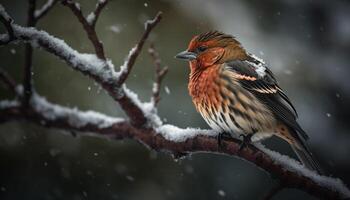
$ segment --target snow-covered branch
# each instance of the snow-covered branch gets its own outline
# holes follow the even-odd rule
[[[1,34],[0,37],[0,45],[5,45],[14,40],[15,38],[12,26],[13,20],[6,12],[3,6],[0,3],[0,21],[5,27],[7,31],[7,34]]]
[[[67,130],[89,131],[93,132],[106,133],[105,130],[124,122],[126,121],[121,118],[116,118],[104,115],[104,114],[93,111],[81,111],[76,108],[70,108],[50,103],[44,98],[35,93],[34,92],[29,105],[24,112],[19,101],[15,100],[10,101],[6,100],[0,101],[0,122],[12,120],[24,120],[32,122],[48,127],[52,127],[61,128]]]
[[[51,8],[59,1],[57,0],[47,0],[47,2],[43,4],[41,8],[36,10],[35,9],[34,16],[37,21],[38,20],[46,15]]]
[[[0,10],[0,17],[7,19],[10,24],[10,30],[12,30],[14,36],[12,40],[20,41],[29,43],[34,47],[43,49],[48,52],[55,55],[63,60],[74,69],[93,78],[98,83],[118,102],[129,117],[135,126],[144,126],[149,120],[145,117],[149,114],[144,112],[148,110],[140,107],[141,103],[130,90],[125,90],[125,86],[118,84],[121,82],[119,79],[121,72],[117,73],[115,72],[113,63],[108,60],[106,61],[99,58],[94,54],[87,54],[78,52],[71,47],[62,40],[51,35],[44,31],[40,31],[32,27],[23,27],[13,23],[12,20],[1,5]],[[152,28],[148,28],[145,32],[140,40],[141,44],[137,44],[137,51],[140,51]],[[133,65],[139,53],[133,54],[128,59],[132,61],[126,61],[129,68]],[[155,18],[153,21],[160,21],[160,13]],[[76,9],[80,9],[78,5],[74,5]],[[155,23],[150,27],[153,27],[157,24]],[[124,75],[122,79],[126,78]]]
[[[86,18],[88,22],[91,26],[95,27],[96,22],[101,12],[106,5],[107,5],[108,1],[109,0],[98,0],[98,2],[97,2],[95,10],[88,15],[87,18]]]
[[[162,152],[163,151],[168,152],[178,158],[187,154],[208,152],[213,153],[225,154],[238,157],[254,164],[282,182],[284,187],[299,189],[322,199],[344,199],[350,197],[350,192],[342,182],[338,179],[318,175],[316,172],[309,171],[296,161],[260,146],[256,147],[250,145],[242,150],[240,150],[240,146],[241,142],[237,139],[224,139],[219,149],[216,137],[216,133],[210,130],[204,130],[192,128],[183,129],[172,125],[162,125],[155,129],[149,128],[139,128],[132,126],[129,122],[119,118],[115,118],[91,111],[84,112],[79,110],[56,105],[48,102],[42,97],[34,95],[30,109],[23,113],[17,101],[0,101],[0,122],[12,120],[25,120],[42,126],[62,129],[70,131],[91,132],[103,135],[109,138],[120,139],[133,138],[151,149]]]
[[[102,42],[100,41],[95,30],[95,26],[98,16],[100,13],[102,9],[108,2],[106,0],[98,2],[96,10],[90,14],[89,14],[87,18],[85,18],[82,12],[81,8],[79,4],[70,0],[62,0],[62,4],[70,8],[73,13],[77,18],[82,25],[89,39],[92,43],[94,47],[95,51],[96,54],[99,59],[106,60],[106,58]]]
[[[153,60],[155,67],[155,80],[153,84],[151,102],[156,106],[160,100],[160,88],[162,81],[164,77],[167,73],[168,71],[168,67],[166,67],[166,66],[162,68],[161,65],[161,61],[158,52],[156,52],[156,51],[153,44],[151,44],[148,50],[149,53]]]
[[[21,100],[23,93],[23,87],[17,85],[4,73],[0,73],[0,80],[16,94],[16,100],[6,100],[0,101],[0,123],[11,121],[23,120],[43,126],[53,128],[57,128],[69,131],[77,131],[82,133],[91,132],[111,138],[118,139],[130,138],[138,141],[148,147],[157,151],[164,151],[169,152],[176,157],[180,157],[193,153],[207,152],[225,154],[241,158],[268,172],[273,178],[278,178],[284,187],[296,188],[323,199],[344,199],[350,197],[350,191],[340,180],[329,177],[321,176],[316,173],[306,169],[296,161],[265,148],[261,145],[249,145],[241,150],[241,140],[230,138],[224,138],[219,148],[215,132],[210,130],[203,130],[192,128],[183,129],[169,124],[163,125],[156,111],[155,105],[159,96],[160,82],[167,70],[160,69],[160,61],[152,46],[150,53],[154,59],[156,67],[156,81],[153,93],[154,102],[142,103],[134,92],[128,89],[124,83],[128,77],[135,62],[149,34],[161,19],[161,12],[155,18],[145,23],[145,31],[138,43],[131,50],[124,64],[119,72],[115,72],[113,63],[105,57],[103,52],[96,50],[96,54],[87,54],[78,52],[63,41],[43,31],[14,24],[11,18],[0,4],[0,20],[7,30],[7,34],[0,35],[0,45],[4,45],[12,41],[24,42],[36,48],[40,48],[56,56],[66,62],[68,66],[88,76],[101,85],[110,95],[113,99],[117,101],[126,113],[130,120],[112,117],[93,111],[81,111],[76,108],[70,108],[48,102],[45,98],[36,94],[34,89],[30,97],[28,106],[23,107]],[[93,15],[84,18],[79,5],[68,0],[62,2],[69,7],[82,24],[93,44],[97,45],[96,41],[102,45],[98,39],[94,27],[97,18],[107,1],[100,0]],[[38,18],[44,12],[51,8],[53,1],[49,1],[40,9],[34,12],[34,16]],[[95,37],[92,41],[91,37]]]

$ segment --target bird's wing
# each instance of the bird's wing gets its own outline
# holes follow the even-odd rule
[[[265,105],[273,112],[276,117],[298,133],[294,136],[300,136],[304,139],[308,139],[307,134],[302,129],[296,120],[297,116],[297,112],[291,102],[287,96],[279,86],[273,74],[266,66],[264,62],[257,59],[251,56],[249,60],[237,61],[231,61],[225,64],[225,68],[233,72],[235,77],[241,85],[252,93]]]

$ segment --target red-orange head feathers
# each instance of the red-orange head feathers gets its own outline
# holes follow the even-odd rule
[[[223,63],[232,60],[243,60],[247,58],[247,53],[241,45],[233,36],[217,31],[211,31],[193,37],[186,51],[180,53],[175,57],[181,59],[190,61],[191,67],[193,69],[201,69],[206,68],[213,65]]]

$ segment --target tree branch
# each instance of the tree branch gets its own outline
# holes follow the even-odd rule
[[[156,25],[160,22],[162,13],[160,12],[159,11],[153,20],[150,20],[145,23],[145,31],[138,43],[135,46],[130,52],[128,57],[127,59],[121,68],[121,69],[118,82],[117,85],[121,86],[126,80],[127,79],[136,60],[138,56],[142,49],[142,48],[150,33]]]
[[[23,27],[13,23],[10,28],[13,30],[15,37],[13,40],[26,42],[35,44],[36,47],[40,47],[50,53],[62,59],[70,66],[74,69],[92,78],[104,88],[114,100],[116,100],[131,120],[131,123],[135,126],[139,127],[148,124],[152,124],[157,121],[159,121],[156,116],[151,113],[147,110],[143,109],[142,104],[133,92],[129,90],[124,86],[118,84],[120,75],[125,71],[117,72],[114,71],[114,65],[109,61],[100,60],[95,54],[86,54],[80,53],[70,47],[62,40],[54,37],[43,31],[35,30],[37,29]],[[146,23],[146,30],[147,34],[144,34],[140,44],[136,45],[139,52],[152,28],[148,27],[154,27],[158,22],[153,21],[160,21],[160,14],[158,13],[154,20]],[[126,63],[134,63],[139,53],[136,54],[132,53],[130,57],[133,61],[126,61]],[[0,12],[0,16],[9,16],[4,10]]]
[[[0,37],[0,45],[5,45],[14,40],[15,38],[14,33],[12,27],[13,20],[6,12],[3,6],[0,3],[0,21],[5,27],[7,31],[7,34],[1,34]]]
[[[91,26],[95,28],[96,22],[97,21],[100,14],[104,7],[107,5],[108,1],[109,0],[99,0],[96,5],[96,7],[94,11],[88,15],[87,19],[91,19],[89,20],[88,20]]]
[[[32,67],[33,49],[31,45],[32,44],[26,44],[25,46],[25,50],[24,71],[23,83],[24,89],[24,95],[22,99],[23,100],[23,104],[22,104],[24,107],[28,107],[29,103],[32,93],[33,86],[32,85],[33,80],[32,79]],[[36,0],[29,0],[28,2],[29,4],[27,14],[27,27],[31,27],[35,26],[36,22],[34,14],[36,7]]]
[[[151,102],[156,106],[160,100],[160,89],[161,83],[164,77],[167,73],[168,71],[168,67],[161,67],[161,61],[159,57],[159,54],[156,52],[153,44],[151,44],[148,50],[149,53],[153,60],[155,68],[155,81],[153,85],[152,91],[152,95]]]
[[[69,131],[92,132],[100,134],[110,138],[120,139],[131,138],[155,150],[160,151],[166,150],[174,155],[184,155],[195,152],[207,152],[231,155],[241,158],[268,172],[273,177],[278,178],[285,187],[297,188],[317,197],[329,199],[341,199],[350,197],[350,191],[340,180],[322,176],[305,168],[295,161],[265,148],[260,145],[255,146],[249,145],[240,151],[241,141],[237,139],[224,139],[222,147],[218,148],[218,144],[213,131],[193,129],[189,128],[183,129],[170,125],[163,125],[155,111],[153,104],[145,104],[140,102],[136,94],[126,88],[124,83],[128,76],[142,47],[150,32],[160,20],[160,12],[153,20],[146,23],[146,30],[139,42],[131,51],[120,72],[115,72],[113,64],[109,61],[93,54],[82,54],[73,49],[62,40],[56,38],[43,31],[39,31],[34,28],[23,27],[13,23],[11,19],[0,4],[0,18],[9,33],[4,37],[0,37],[0,41],[4,43],[16,40],[34,44],[64,60],[70,67],[92,78],[104,88],[121,106],[131,120],[130,122],[122,119],[113,118],[93,111],[84,112],[50,103],[35,93],[31,96],[28,107],[23,108],[20,101],[0,101],[0,122],[15,120],[25,120],[45,127],[58,128]],[[77,12],[76,17],[81,18],[82,14],[78,6],[74,4],[73,12]],[[143,126],[149,122],[151,126]]]
[[[5,71],[1,68],[0,69],[0,80],[7,89],[11,91],[15,96],[16,94],[16,84],[13,78]]]
[[[35,10],[34,14],[35,20],[36,21],[37,21],[43,17],[48,13],[50,9],[54,7],[54,5],[59,1],[57,0],[46,0],[48,1],[44,4],[43,5],[40,9]]]
[[[95,24],[98,16],[103,7],[109,2],[105,0],[97,4],[97,8],[93,15],[88,15],[93,17],[91,17],[85,18],[83,14],[79,4],[75,3],[71,0],[62,0],[62,4],[70,8],[71,10],[78,19],[79,21],[82,25],[89,39],[92,43],[94,47],[96,54],[99,59],[106,60],[102,42],[99,39],[95,30]]]
[[[282,182],[285,187],[299,189],[322,199],[343,199],[350,196],[350,192],[339,180],[321,176],[315,172],[307,171],[302,166],[294,161],[293,165],[298,165],[293,167],[282,162],[274,156],[254,146],[250,145],[240,151],[241,140],[235,139],[224,139],[222,143],[222,147],[219,148],[214,132],[205,130],[191,129],[181,129],[171,125],[164,125],[155,129],[151,128],[139,128],[132,126],[129,122],[119,119],[108,117],[102,114],[87,114],[89,113],[52,104],[38,96],[35,97],[26,113],[21,112],[21,108],[14,102],[0,103],[0,122],[15,120],[25,120],[46,127],[83,132],[92,132],[100,134],[112,139],[122,139],[131,138],[136,140],[150,148],[159,151],[164,151],[169,152],[174,155],[182,155],[190,153],[198,153],[207,152],[224,154],[239,157],[253,164],[269,173],[272,177],[276,177]],[[94,115],[98,116],[92,118]]]

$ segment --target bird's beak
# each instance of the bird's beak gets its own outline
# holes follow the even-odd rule
[[[186,60],[190,61],[195,59],[197,58],[197,54],[193,52],[186,51],[182,51],[184,52],[181,52],[175,56],[175,58],[180,59]]]

